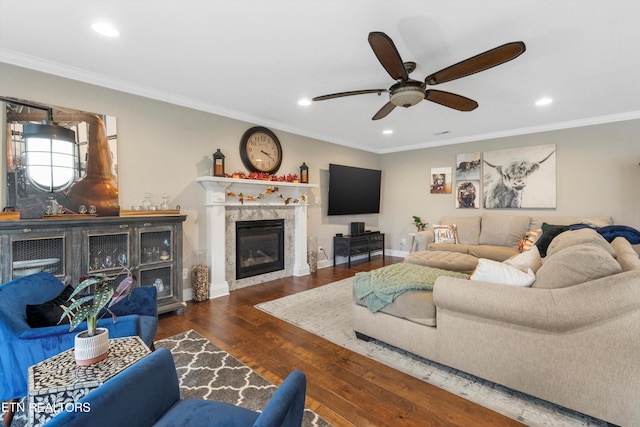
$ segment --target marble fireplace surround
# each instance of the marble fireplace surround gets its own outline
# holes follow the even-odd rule
[[[204,176],[195,179],[205,190],[205,200],[207,224],[207,248],[210,270],[209,297],[214,298],[229,294],[229,291],[283,277],[307,275],[310,271],[307,261],[307,202],[300,199],[311,189],[319,186],[315,184],[306,184]],[[235,222],[240,220],[285,219],[285,269],[239,280],[235,276]],[[238,195],[242,193],[245,199],[242,204],[237,197],[228,196],[228,191]],[[272,194],[264,194],[271,187],[277,187],[277,191]],[[248,196],[256,196],[263,195],[255,200],[247,200]],[[288,204],[284,203],[287,198],[292,201]]]

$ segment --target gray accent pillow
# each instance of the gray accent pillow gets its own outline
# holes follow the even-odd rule
[[[530,220],[529,216],[524,216],[504,215],[492,213],[484,213],[482,217],[481,231],[480,233],[479,244],[484,245],[488,245],[505,246],[517,248],[519,243],[524,235],[529,230]]]

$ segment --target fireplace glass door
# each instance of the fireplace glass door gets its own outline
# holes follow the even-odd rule
[[[236,278],[241,279],[284,269],[284,219],[278,219],[276,220],[241,221],[236,222]]]

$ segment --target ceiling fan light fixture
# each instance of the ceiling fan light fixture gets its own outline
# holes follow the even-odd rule
[[[403,87],[400,87],[391,91],[390,98],[391,103],[397,106],[406,108],[417,104],[423,100],[425,95],[424,90],[419,86],[407,86]]]

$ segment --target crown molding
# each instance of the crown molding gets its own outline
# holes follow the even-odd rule
[[[0,48],[0,61],[13,65],[65,78],[90,84],[184,107],[275,129],[352,148],[377,154],[384,154],[450,145],[529,134],[638,119],[640,118],[640,111],[635,111],[548,124],[507,130],[440,140],[384,149],[374,149],[348,141],[334,138],[304,130],[288,124],[245,113],[195,99],[105,76],[101,74],[47,60]]]

